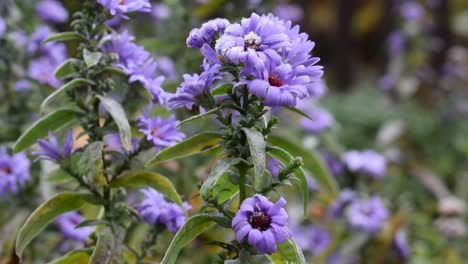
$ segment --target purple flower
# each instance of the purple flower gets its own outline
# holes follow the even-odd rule
[[[5,21],[1,18],[0,19],[0,37],[1,39],[4,35],[6,31],[6,25]]]
[[[395,249],[398,255],[403,259],[408,259],[411,254],[411,249],[409,245],[408,244],[406,233],[403,229],[400,229],[395,235],[392,242],[393,246]]]
[[[283,207],[286,203],[285,199],[281,198],[275,203],[270,202],[267,198],[258,194],[250,198],[245,199],[232,221],[232,227],[236,234],[236,239],[239,243],[246,239],[247,239],[248,244],[255,247],[263,254],[270,254],[277,251],[276,243],[281,243],[292,237],[286,226],[288,219],[287,213]]]
[[[128,16],[125,15],[125,13],[136,12],[151,12],[151,3],[147,0],[97,0],[98,4],[99,3],[107,9],[108,9],[111,15],[117,15],[128,20]]]
[[[178,76],[175,66],[174,62],[171,58],[165,56],[161,57],[155,58],[158,65],[158,69],[160,73],[169,79],[175,80]]]
[[[87,226],[76,228],[78,224],[85,220],[77,211],[67,212],[67,213],[63,214],[56,219],[56,223],[64,236],[69,239],[84,243],[88,240],[89,235],[94,232],[95,227]]]
[[[389,53],[390,56],[399,56],[403,52],[406,40],[405,37],[404,33],[400,31],[394,31],[389,34],[387,41]]]
[[[36,13],[43,19],[48,22],[54,23],[57,24],[61,24],[67,21],[68,19],[68,13],[61,3],[55,0],[42,0],[37,4],[36,9]]]
[[[50,140],[46,141],[41,139],[37,142],[40,148],[40,149],[34,152],[33,151],[33,155],[37,155],[37,159],[42,159],[51,160],[57,162],[59,162],[64,159],[71,157],[73,144],[73,134],[71,130],[66,134],[66,139],[62,147],[58,142],[58,141],[52,132],[50,130],[48,136]]]
[[[54,88],[58,88],[62,82],[54,76],[55,68],[59,65],[49,58],[44,56],[33,60],[29,64],[27,73],[29,77],[33,79],[42,84],[48,85]]]
[[[119,133],[112,133],[104,136],[104,141],[107,146],[108,149],[122,153],[125,153],[126,151],[123,146],[120,135]],[[139,142],[138,138],[132,138],[131,143],[131,148],[129,152],[132,153],[136,151],[139,147]]]
[[[400,15],[408,22],[414,22],[420,20],[424,15],[424,10],[423,8],[418,2],[414,1],[410,1],[403,3],[400,7]]]
[[[345,209],[345,208],[357,199],[357,196],[355,192],[349,189],[345,189],[340,192],[339,196],[335,199],[328,209],[328,213],[331,217],[336,219],[341,217],[342,216]]]
[[[343,161],[347,167],[351,172],[360,172],[365,173],[369,175],[375,179],[381,179],[385,175],[387,168],[387,163],[385,157],[378,153],[372,150],[358,151],[354,150],[346,152],[343,156]]]
[[[381,77],[378,81],[379,88],[384,91],[388,91],[392,90],[395,86],[397,81],[397,78],[392,74],[385,74],[385,75]]]
[[[184,211],[178,204],[171,202],[167,202],[164,198],[162,194],[150,188],[140,190],[140,192],[145,195],[143,201],[136,206],[141,218],[145,221],[152,225],[159,225],[157,224],[165,225],[170,232],[175,233],[181,228],[185,221]],[[191,206],[185,202],[183,207],[187,210],[191,210]]]
[[[358,229],[366,231],[370,233],[375,233],[379,231],[384,223],[389,217],[389,212],[379,197],[375,196],[371,198],[366,200],[360,199],[353,202],[349,207],[347,213],[347,217],[349,222],[352,227]]]
[[[323,132],[332,126],[334,119],[332,115],[327,111],[321,108],[313,107],[305,111],[311,119],[306,118],[301,116],[300,123],[303,129],[308,132],[313,134],[317,134]]]
[[[315,255],[319,255],[326,250],[330,243],[332,238],[328,231],[320,227],[315,225],[303,226],[298,225],[294,225],[291,229],[294,237],[302,250],[306,250],[311,252]]]
[[[9,193],[17,193],[19,189],[24,186],[26,182],[30,179],[30,161],[23,152],[12,155],[9,155],[5,147],[0,147],[0,196],[4,196]]]
[[[209,91],[212,87],[213,82],[216,80],[221,79],[221,76],[219,70],[221,65],[215,64],[211,65],[205,62],[203,65],[204,71],[200,75],[196,74],[191,75],[187,74],[183,74],[184,81],[174,94],[168,96],[167,105],[168,109],[174,109],[179,108],[184,106],[190,109],[194,106],[193,105],[198,103],[198,98],[205,92]]]
[[[283,19],[292,21],[293,22],[297,22],[303,19],[304,13],[301,7],[297,5],[291,4],[279,4],[274,8],[273,12],[274,14]]]
[[[137,118],[139,128],[139,131],[143,133],[148,141],[152,143],[155,147],[157,152],[164,148],[169,147],[175,144],[179,141],[185,138],[185,134],[178,130],[177,126],[180,122],[176,118],[174,114],[165,119],[158,116],[154,117],[149,116],[148,111],[144,111],[142,115]]]
[[[194,28],[189,34],[189,36],[186,41],[188,47],[200,49],[204,44],[211,44],[214,38],[217,33],[223,33],[228,25],[230,25],[229,21],[225,19],[217,18],[206,22],[199,28]]]
[[[31,87],[31,83],[27,80],[26,79],[22,79],[15,82],[14,87],[15,91],[23,91],[27,90]]]
[[[169,18],[171,14],[171,11],[167,5],[161,3],[157,3],[153,5],[152,12],[151,11],[152,16],[155,21],[160,21]]]
[[[331,173],[332,173],[333,176],[337,177],[341,175],[343,171],[343,167],[339,159],[332,154],[328,152],[321,152],[321,155]]]

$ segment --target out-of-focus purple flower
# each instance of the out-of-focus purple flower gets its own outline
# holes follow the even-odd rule
[[[137,118],[139,129],[139,131],[143,133],[148,141],[152,143],[155,147],[157,152],[164,148],[169,147],[175,144],[179,141],[185,138],[185,134],[179,131],[177,126],[180,122],[176,119],[175,115],[172,115],[165,119],[164,119],[159,116],[155,117],[151,117],[148,112],[149,111],[144,111],[142,115]]]
[[[164,198],[162,194],[150,188],[140,190],[144,197],[143,201],[136,206],[141,218],[145,221],[152,225],[159,225],[157,224],[165,225],[170,232],[175,233],[180,229],[185,221],[184,211],[178,204],[171,202],[167,202]],[[184,208],[190,211],[191,207],[188,203],[184,203]]]
[[[401,55],[404,49],[405,44],[406,40],[404,33],[400,31],[394,31],[389,34],[387,41],[389,53],[390,56],[397,56]]]
[[[119,133],[112,133],[104,136],[104,141],[107,146],[108,149],[122,153],[125,153],[126,151],[123,146],[120,135]],[[133,137],[131,141],[131,148],[129,152],[130,153],[132,153],[136,151],[139,147],[139,142],[138,138]]]
[[[351,172],[361,172],[365,173],[369,175],[375,179],[380,179],[385,175],[387,168],[387,163],[385,157],[378,153],[372,150],[358,151],[354,150],[346,152],[343,156],[343,161],[347,167]]]
[[[229,21],[226,19],[217,18],[206,22],[199,28],[194,28],[189,34],[189,36],[186,41],[188,47],[193,48],[201,48],[205,44],[211,44],[214,38],[217,33],[223,33],[228,25],[230,25]]]
[[[31,61],[28,67],[28,71],[27,72],[29,77],[33,79],[42,84],[46,84],[54,88],[58,88],[62,82],[54,76],[54,72],[58,65],[51,60],[50,58],[46,57],[40,57]]]
[[[42,45],[42,41],[46,39],[48,36],[52,34],[52,33],[51,29],[47,26],[42,26],[44,25],[37,27],[33,34],[31,36],[28,42],[27,51],[30,53],[34,53],[45,47],[45,45]]]
[[[174,62],[171,58],[164,56],[160,57],[157,57],[156,60],[158,67],[159,72],[167,78],[170,79],[174,80],[177,79],[178,74],[177,73]]]
[[[297,225],[293,225],[291,229],[294,237],[296,241],[302,250],[311,252],[315,255],[319,255],[326,250],[330,243],[332,238],[328,231],[318,226],[314,225],[303,226]]]
[[[9,155],[7,149],[4,147],[0,147],[0,196],[4,196],[10,193],[17,193],[20,188],[30,179],[30,161],[23,152],[11,155]]]
[[[328,210],[328,213],[331,217],[336,218],[340,218],[343,214],[345,208],[357,199],[357,196],[355,192],[349,189],[345,189],[341,191],[339,195],[333,202],[330,206]]]
[[[343,170],[343,167],[340,161],[337,157],[332,154],[328,152],[321,152],[321,155],[325,162],[328,168],[332,174],[333,176],[338,177],[342,174]]]
[[[351,227],[371,233],[375,233],[379,231],[389,216],[389,212],[379,197],[375,196],[369,199],[365,200],[362,199],[356,200],[349,206],[347,213],[347,217]]]
[[[57,24],[61,24],[67,21],[68,19],[68,13],[67,11],[61,3],[55,0],[41,0],[36,6],[36,12],[38,16],[45,20],[45,21]]]
[[[381,77],[378,81],[379,88],[384,91],[388,91],[392,90],[395,86],[397,81],[397,78],[392,74],[385,74],[385,75]]]
[[[110,19],[104,22],[104,24],[115,29],[120,27],[122,24],[124,20],[119,16],[115,16]]]
[[[293,4],[287,4],[281,3],[283,4],[279,4],[274,8],[273,13],[277,16],[283,19],[292,21],[293,22],[297,22],[303,19],[304,13],[301,7],[297,5]]]
[[[406,233],[403,229],[400,229],[395,235],[392,242],[393,246],[395,249],[397,253],[401,258],[406,259],[411,255],[411,249],[408,243]]]
[[[424,8],[416,1],[407,1],[400,6],[400,14],[404,20],[405,19],[408,22],[413,22],[418,21],[423,18],[424,14]]]
[[[56,223],[62,233],[66,238],[81,242],[86,242],[90,234],[94,232],[95,227],[88,226],[77,228],[76,227],[78,224],[85,220],[78,212],[74,211],[63,214],[56,219]]]
[[[314,107],[305,111],[311,119],[305,117],[301,117],[300,122],[303,129],[308,132],[313,134],[317,134],[323,132],[332,126],[334,122],[333,116],[327,111],[321,108]]]
[[[12,39],[14,39],[17,46],[22,48],[25,47],[28,41],[28,37],[26,33],[23,31],[16,31],[11,33]]]
[[[125,19],[128,19],[128,16],[124,15],[127,13],[134,12],[151,12],[151,3],[147,0],[97,0],[98,4],[99,3],[107,9],[108,9],[111,15],[117,15]]]
[[[275,203],[270,202],[267,198],[258,194],[250,198],[245,199],[232,221],[232,227],[236,234],[236,239],[239,243],[247,239],[248,244],[258,249],[262,254],[270,254],[277,251],[276,243],[282,243],[291,237],[291,234],[285,225],[288,221],[288,217],[287,213],[283,207],[286,203],[285,199],[281,198]]]
[[[158,3],[154,4],[151,12],[152,16],[153,17],[155,21],[160,21],[169,18],[171,14],[171,11],[167,5],[161,3]]]
[[[0,37],[1,39],[4,35],[6,31],[6,25],[5,21],[1,18],[0,19]]]
[[[354,256],[346,256],[339,252],[340,251],[335,251],[329,256],[326,263],[329,264],[357,264],[359,263],[357,258]]]
[[[23,79],[21,80],[17,80],[19,81],[15,82],[14,87],[15,91],[23,91],[27,90],[31,87],[31,83],[27,80]]]
[[[37,159],[42,159],[54,161],[59,162],[64,159],[66,159],[70,157],[72,153],[73,141],[73,134],[71,130],[66,134],[66,139],[62,147],[59,143],[57,139],[50,130],[48,134],[49,140],[47,141],[41,139],[37,141],[38,145],[39,145],[40,149],[34,152],[33,151],[33,155],[37,155]]]
[[[175,94],[168,96],[167,105],[168,108],[173,109],[179,108],[184,106],[190,109],[192,108],[194,104],[197,104],[198,98],[205,92],[209,91],[212,87],[213,82],[222,78],[219,69],[221,65],[215,64],[211,65],[207,63],[203,63],[204,71],[200,75],[196,74],[191,75],[187,74],[183,74],[184,81],[181,85],[177,90]]]

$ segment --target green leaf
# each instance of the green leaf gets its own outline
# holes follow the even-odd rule
[[[286,109],[287,109],[304,117],[308,119],[313,120],[311,117],[301,110],[295,107],[286,107]]]
[[[216,107],[216,108],[210,110],[204,113],[197,115],[193,116],[182,121],[181,121],[177,127],[180,127],[186,124],[204,117],[214,113],[220,109],[220,107]]]
[[[120,252],[120,247],[126,232],[124,230],[120,230],[113,233],[107,228],[99,232],[96,246],[92,254],[89,264],[110,264],[114,262],[112,261],[119,256]]]
[[[76,72],[76,66],[79,65],[80,61],[74,58],[69,58],[59,66],[58,67],[55,71],[54,74],[58,79],[62,79],[67,77],[71,75]]]
[[[218,96],[227,94],[232,90],[233,86],[232,84],[226,83],[228,84],[224,84],[213,89],[212,93],[214,96]]]
[[[83,198],[83,194],[72,192],[63,192],[56,195],[38,207],[29,217],[23,225],[18,235],[16,243],[16,254],[21,257],[27,245],[50,223],[57,217],[67,212],[79,209],[85,203],[85,199]]]
[[[88,264],[90,259],[91,251],[92,253],[91,249],[79,249],[70,252],[66,254],[66,255],[59,258],[48,263],[49,264]]]
[[[186,139],[168,148],[164,149],[155,155],[146,165],[147,167],[164,161],[183,157],[196,154],[205,151],[212,149],[217,146],[221,139],[221,135],[217,133],[211,132],[207,132],[205,133],[201,133]]]
[[[81,40],[86,40],[86,38],[75,32],[61,32],[63,33],[58,33],[48,37],[41,43],[44,44],[49,42],[60,41]]]
[[[237,176],[234,172],[230,171],[228,171],[222,175],[217,179],[213,188],[212,193],[213,197],[217,197],[218,203],[221,204],[229,200],[230,200],[238,193],[239,189],[239,185],[234,182],[233,182],[232,178],[233,176]]]
[[[227,159],[218,160],[213,167],[211,171],[209,176],[203,184],[200,189],[200,193],[203,198],[207,199],[207,198],[211,197],[213,188],[216,184],[218,179],[232,166],[237,164],[243,160],[239,158],[229,158]]]
[[[86,64],[88,68],[90,68],[98,64],[102,56],[102,53],[100,52],[90,52],[89,50],[85,49],[83,51],[83,57]]]
[[[270,139],[271,144],[278,146],[295,156],[299,156],[303,158],[304,164],[305,169],[310,172],[317,182],[320,186],[319,190],[325,195],[327,196],[329,201],[333,200],[336,196],[338,192],[337,184],[335,180],[328,170],[319,156],[312,151],[303,149],[304,148],[297,144],[281,137],[276,136],[272,136]]]
[[[109,97],[98,96],[97,97],[99,98],[102,104],[112,117],[119,128],[119,132],[122,144],[128,152],[131,148],[131,141],[132,137],[131,128],[124,110],[121,105],[121,104],[117,102],[113,99]]]
[[[47,181],[53,183],[57,183],[66,182],[74,179],[72,176],[65,171],[60,168],[58,168],[53,170],[48,174]]]
[[[40,112],[43,113],[47,112],[47,107],[55,100],[56,100],[59,95],[72,89],[81,86],[88,85],[92,85],[95,83],[91,81],[86,79],[81,78],[77,78],[65,84],[56,90],[45,99],[42,103],[40,107]]]
[[[265,173],[265,166],[266,161],[265,156],[265,142],[263,134],[257,131],[247,128],[243,128],[244,133],[246,134],[253,164],[254,164],[255,177],[254,186],[255,190],[259,191],[263,188],[266,181],[267,181]]]
[[[172,182],[165,177],[157,173],[148,171],[131,171],[124,174],[111,182],[110,185],[112,187],[117,187],[136,188],[134,189],[141,188],[150,187],[158,191],[164,195],[168,198],[174,201],[180,205],[182,205],[182,200],[176,190]]]
[[[305,264],[307,263],[304,256],[302,251],[295,241],[291,239],[283,243],[279,244],[277,244],[278,250],[276,253],[267,256],[273,264],[288,264],[292,263],[297,264]]]
[[[307,214],[308,207],[309,193],[306,175],[305,174],[302,168],[299,168],[294,171],[294,174],[298,179],[300,183],[300,187],[303,198],[304,214]],[[271,156],[279,161],[285,166],[287,166],[293,163],[295,158],[289,153],[283,149],[278,147],[269,147],[268,151],[267,153]]]
[[[40,139],[47,136],[48,132],[58,129],[64,126],[77,119],[78,115],[75,111],[68,109],[60,109],[43,117],[34,123],[31,127],[26,130],[23,134],[16,142],[13,148],[15,152],[19,152],[36,143],[38,139]]]
[[[87,145],[78,163],[78,167],[81,174],[86,176],[86,178],[90,180],[91,183],[96,184],[102,186],[106,184],[106,179],[104,173],[104,168],[103,151],[105,144],[100,141],[96,141],[98,142],[93,142]]]
[[[118,76],[127,77],[127,73],[126,75],[125,72],[118,68],[112,66],[108,66],[104,68],[101,73],[112,74],[113,74]]]
[[[198,214],[188,219],[178,232],[177,232],[167,250],[162,261],[161,260],[160,264],[172,264],[176,263],[177,258],[182,248],[199,235],[208,229],[215,225],[215,221],[211,215],[205,214]]]

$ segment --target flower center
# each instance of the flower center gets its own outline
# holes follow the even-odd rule
[[[268,81],[271,86],[279,87],[283,86],[283,82],[281,80],[278,76],[274,74],[270,74],[268,78]]]
[[[0,171],[5,173],[6,174],[11,174],[12,171],[10,167],[8,166],[3,166],[5,167],[0,167]]]
[[[260,46],[262,41],[262,38],[252,31],[253,32],[251,32],[244,36],[244,45],[246,50],[250,48],[255,50],[258,51],[260,50]]]
[[[254,212],[250,217],[249,222],[252,226],[253,228],[258,229],[262,231],[264,231],[268,229],[270,227],[271,221],[270,217],[264,214],[263,212],[259,211],[258,212]]]
[[[118,5],[123,5],[125,2],[125,0],[119,0],[118,3]]]

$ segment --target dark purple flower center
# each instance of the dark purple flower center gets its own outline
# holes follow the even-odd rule
[[[11,174],[12,170],[11,169],[9,166],[2,166],[4,167],[0,167],[0,171],[5,173],[6,174]]]
[[[248,34],[244,36],[244,46],[245,50],[250,49],[254,49],[255,51],[259,51],[261,46],[262,38],[252,31]]]
[[[125,2],[125,0],[119,0],[118,3],[118,5],[123,5]]]
[[[283,82],[281,80],[278,76],[274,74],[270,74],[268,78],[268,81],[271,86],[279,87],[283,86]]]
[[[256,212],[254,212],[250,217],[249,222],[252,226],[254,228],[263,231],[267,230],[270,226],[271,222],[271,220],[269,216],[260,211]]]

